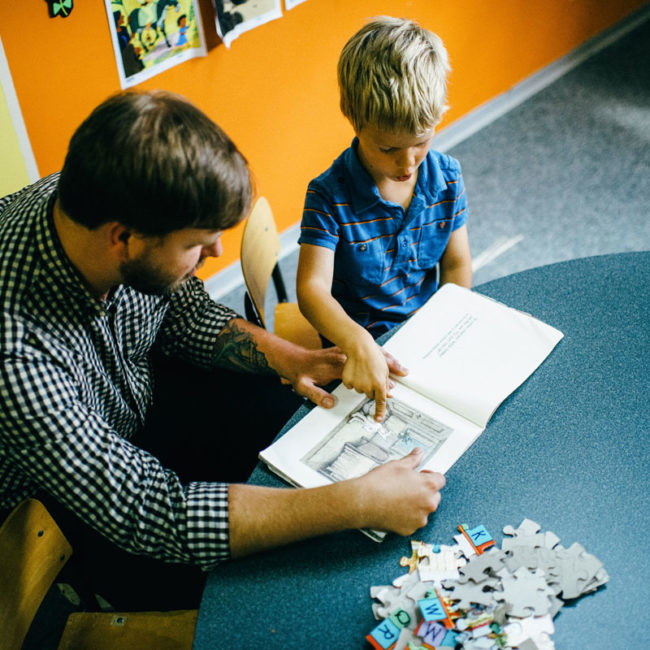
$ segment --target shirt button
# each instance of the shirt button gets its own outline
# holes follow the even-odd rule
[[[362,251],[362,252],[367,250],[367,245],[364,243],[359,246],[359,250]]]
[[[441,229],[442,229],[446,228],[446,222],[442,221],[444,222],[440,222],[439,227]]]

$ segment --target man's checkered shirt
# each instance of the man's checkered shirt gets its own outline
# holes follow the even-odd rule
[[[123,549],[169,561],[191,563],[208,568],[229,557],[228,488],[224,483],[193,483],[182,485],[174,473],[165,470],[156,459],[128,441],[141,427],[152,399],[152,380],[149,354],[154,341],[166,353],[208,368],[214,366],[214,338],[236,313],[211,301],[199,279],[192,278],[170,297],[148,296],[121,285],[105,302],[92,296],[63,251],[54,227],[52,212],[58,175],[52,175],[0,201],[0,295],[2,301],[0,395],[0,509],[8,508],[43,489]]]

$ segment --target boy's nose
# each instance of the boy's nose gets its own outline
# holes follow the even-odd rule
[[[409,148],[404,150],[398,158],[398,165],[406,171],[412,171],[416,164],[416,151]]]

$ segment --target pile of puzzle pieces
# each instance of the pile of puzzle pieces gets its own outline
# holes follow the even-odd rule
[[[478,650],[518,648],[522,650],[553,650],[553,620],[566,600],[574,600],[604,584],[610,579],[601,562],[576,542],[568,550],[559,544],[559,538],[551,532],[543,532],[537,523],[525,518],[519,527],[504,526],[504,538],[500,550],[484,526],[459,526],[460,534],[454,537],[456,544],[448,546],[412,541],[412,556],[401,558],[400,565],[410,569],[390,585],[371,587],[372,609],[376,619],[382,621],[365,637],[376,650],[436,650],[460,648],[467,650]]]

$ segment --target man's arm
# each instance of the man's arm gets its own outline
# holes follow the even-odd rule
[[[198,279],[192,278],[173,294],[157,339],[161,351],[168,356],[177,357],[204,368],[209,369],[219,366],[242,372],[277,374],[291,384],[297,392],[321,406],[328,407],[333,406],[334,400],[326,391],[318,387],[341,377],[344,358],[339,349],[317,350],[308,350],[284,340],[261,328],[243,319],[235,312],[211,299]]]
[[[423,451],[418,449],[401,459],[387,463],[358,478],[310,489],[277,489],[248,485],[229,485],[229,500],[230,551],[233,558],[315,536],[356,528],[369,528],[394,532],[408,536],[426,524],[430,514],[438,508],[441,490],[445,483],[444,475],[426,471],[418,472],[416,468],[422,458]]]
[[[78,516],[112,543],[132,553],[145,555],[169,562],[191,563],[208,568],[229,558],[228,513],[228,486],[223,483],[194,483],[183,485],[176,474],[164,468],[156,458],[132,444],[111,427],[101,410],[82,400],[78,368],[63,365],[70,358],[61,353],[59,362],[47,352],[24,344],[24,355],[4,356],[0,369],[0,447],[4,450],[0,460],[0,496],[17,495],[28,496],[44,491]]]
[[[467,226],[463,225],[451,234],[449,241],[441,258],[440,264],[441,278],[440,285],[451,282],[470,289],[472,285],[472,267],[470,250],[468,237]]]
[[[240,318],[234,318],[218,335],[216,341],[216,364],[241,371],[268,374],[277,374],[291,384],[296,392],[322,407],[329,408],[334,405],[334,399],[329,393],[320,387],[340,378],[345,357],[337,347],[321,350],[309,350],[278,337],[268,331]]]
[[[386,356],[367,330],[354,321],[331,294],[334,262],[334,251],[326,247],[301,243],[297,279],[297,292],[300,309],[305,316],[320,333],[341,348],[347,356],[342,377],[345,386],[365,394],[376,402],[376,419],[381,421],[385,414],[386,402],[390,389],[389,371],[404,376],[405,370],[395,360]]]

